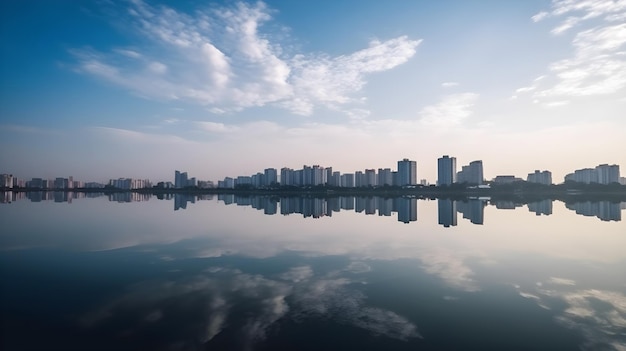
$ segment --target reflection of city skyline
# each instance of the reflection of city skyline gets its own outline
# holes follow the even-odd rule
[[[587,216],[594,216],[599,218],[603,221],[621,221],[621,208],[620,203],[611,203],[607,201],[594,202],[588,201],[583,202],[571,203],[566,204],[567,208],[576,212],[576,214]]]
[[[304,217],[319,218],[332,216],[333,212],[352,211],[368,215],[391,216],[395,213],[399,222],[408,223],[417,221],[418,197],[395,197],[389,198],[373,196],[340,196],[323,198],[319,197],[264,195],[250,195],[228,194],[211,195],[183,194],[122,192],[118,193],[52,191],[22,192],[0,191],[0,203],[6,204],[21,200],[29,200],[33,202],[52,201],[56,203],[72,203],[75,199],[105,197],[112,202],[124,203],[148,201],[154,197],[158,200],[174,200],[174,211],[186,209],[189,203],[193,204],[197,201],[212,200],[216,197],[226,205],[248,206],[262,211],[267,215],[279,214],[283,215],[300,214]],[[438,224],[446,227],[457,226],[457,213],[474,224],[482,225],[484,221],[484,210],[487,205],[494,206],[500,210],[516,209],[525,205],[538,216],[552,214],[553,199],[546,199],[530,202],[523,202],[508,200],[495,200],[487,198],[468,198],[460,200],[445,198],[437,198]],[[626,203],[603,201],[583,201],[565,203],[565,207],[579,215],[596,217],[604,221],[621,221],[621,210],[626,209]]]
[[[546,215],[551,215],[552,213],[552,200],[546,199],[543,200],[529,203],[527,204],[528,208],[530,212],[534,212],[537,216]]]
[[[333,212],[338,212],[342,210],[352,210],[358,213],[364,212],[367,215],[391,216],[395,212],[399,221],[405,223],[417,221],[417,198],[402,197],[394,198],[370,197],[359,197],[351,196],[327,198],[301,197],[289,197],[257,196],[253,197],[228,194],[218,195],[218,201],[223,201],[226,205],[233,204],[246,206],[250,206],[258,210],[263,210],[267,215],[277,214],[279,207],[281,215],[301,214],[305,217],[319,218],[327,216],[332,216]]]
[[[462,214],[463,218],[470,220],[471,223],[475,224],[482,225],[484,221],[484,209],[487,204],[487,199],[470,198],[463,200],[441,199],[437,199],[438,203],[438,223],[444,227],[457,226],[457,212]]]

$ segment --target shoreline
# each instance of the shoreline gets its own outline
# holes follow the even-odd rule
[[[20,193],[47,192],[98,193],[104,194],[127,193],[135,193],[159,195],[221,195],[253,196],[320,197],[324,198],[346,196],[377,197],[400,197],[407,196],[425,198],[448,198],[453,199],[478,198],[531,200],[552,199],[585,200],[603,200],[626,201],[626,185],[588,185],[582,184],[572,185],[535,186],[508,184],[489,188],[470,188],[450,187],[418,186],[409,188],[391,187],[361,188],[309,187],[240,188],[231,189],[215,188],[203,189],[195,188],[173,189],[154,188],[136,189],[98,188],[54,189],[26,188],[0,188],[1,192],[15,192]]]

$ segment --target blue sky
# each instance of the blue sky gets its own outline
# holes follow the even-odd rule
[[[255,173],[267,167],[300,167],[304,164],[322,164],[347,173],[367,168],[394,167],[397,160],[406,157],[418,160],[418,177],[436,181],[436,159],[445,153],[456,157],[459,166],[482,158],[487,179],[499,174],[525,175],[535,169],[550,169],[556,182],[571,170],[606,163],[626,164],[626,1],[603,0],[559,1],[291,1],[282,0],[265,2],[31,1],[3,2],[0,6],[1,45],[0,120],[0,171],[26,178],[66,176],[101,182],[113,177],[172,178],[174,169],[186,170],[200,179],[218,180],[226,176]]]

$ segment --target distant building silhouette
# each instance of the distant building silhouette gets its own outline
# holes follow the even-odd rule
[[[394,185],[393,182],[393,173],[391,169],[389,168],[384,168],[386,169],[379,168],[378,171],[378,186],[383,186],[387,185],[389,186]]]
[[[535,170],[534,173],[529,173],[527,177],[527,182],[532,183],[534,183],[546,185],[552,185],[552,175],[550,171],[543,171]]]
[[[520,181],[523,181],[523,179],[516,177],[513,175],[497,175],[492,181],[493,183],[500,184],[509,184]]]
[[[619,165],[600,164],[594,168],[586,168],[577,170],[574,172],[566,175],[564,180],[567,181],[577,182],[587,184],[595,183],[602,184],[620,183],[620,172]]]
[[[437,185],[451,185],[457,182],[456,161],[456,157],[449,157],[448,155],[444,155],[443,157],[438,159],[438,174]]]
[[[413,185],[417,185],[417,162],[410,160],[406,158],[397,162],[398,170],[398,181],[397,185],[402,186]]]
[[[13,188],[13,178],[14,178],[12,174],[0,174],[0,188]]]
[[[109,186],[119,189],[130,190],[137,189],[152,188],[152,183],[147,179],[120,178],[118,179],[109,179]]]
[[[465,183],[469,185],[482,185],[484,180],[483,173],[483,164],[481,160],[473,161],[468,165],[462,167],[462,170],[457,173],[456,180],[459,183]]]

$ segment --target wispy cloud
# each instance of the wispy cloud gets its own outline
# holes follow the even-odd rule
[[[533,82],[531,86],[519,89],[517,93],[531,93],[532,98],[549,106],[554,106],[552,100],[563,101],[570,97],[580,97],[623,93],[626,88],[626,53],[623,48],[626,43],[626,1],[600,0],[572,1],[568,0],[553,0],[550,11],[541,12],[531,18],[536,22],[550,18],[558,19],[558,24],[551,32],[557,36],[576,29],[572,42],[573,56],[552,63],[548,68],[549,72],[545,80]]]
[[[458,82],[445,82],[440,85],[444,88],[449,88],[456,87],[460,85]]]
[[[461,122],[472,114],[472,108],[478,98],[478,94],[472,93],[462,93],[445,96],[439,103],[423,108],[419,113],[422,124],[434,126],[449,127],[459,125]]]
[[[355,95],[365,86],[367,74],[389,70],[408,61],[415,53],[420,41],[403,36],[384,41],[372,40],[367,48],[348,54],[334,57],[321,53],[289,53],[264,25],[272,21],[272,11],[262,2],[252,4],[242,3],[210,10],[199,10],[190,15],[165,6],[152,6],[139,0],[134,0],[128,9],[130,30],[142,35],[148,42],[129,48],[115,48],[106,53],[89,49],[77,49],[71,50],[78,62],[76,70],[122,87],[146,98],[185,101],[203,105],[216,112],[234,111],[256,106],[274,105],[302,115],[310,115],[318,105],[334,108],[361,101]]]
[[[561,285],[568,285],[572,286],[576,285],[576,282],[574,280],[563,278],[556,277],[552,277],[547,281],[550,283]]]
[[[97,126],[99,127],[91,127],[87,129],[95,135],[100,135],[109,138],[117,138],[125,142],[147,144],[155,144],[166,145],[181,144],[189,146],[196,144],[195,142],[185,139],[181,137],[169,134],[161,134],[145,133],[137,131],[125,129]]]
[[[241,129],[236,126],[228,126],[223,123],[211,122],[197,122],[197,125],[203,130],[207,132],[214,133],[227,133],[237,131]]]

